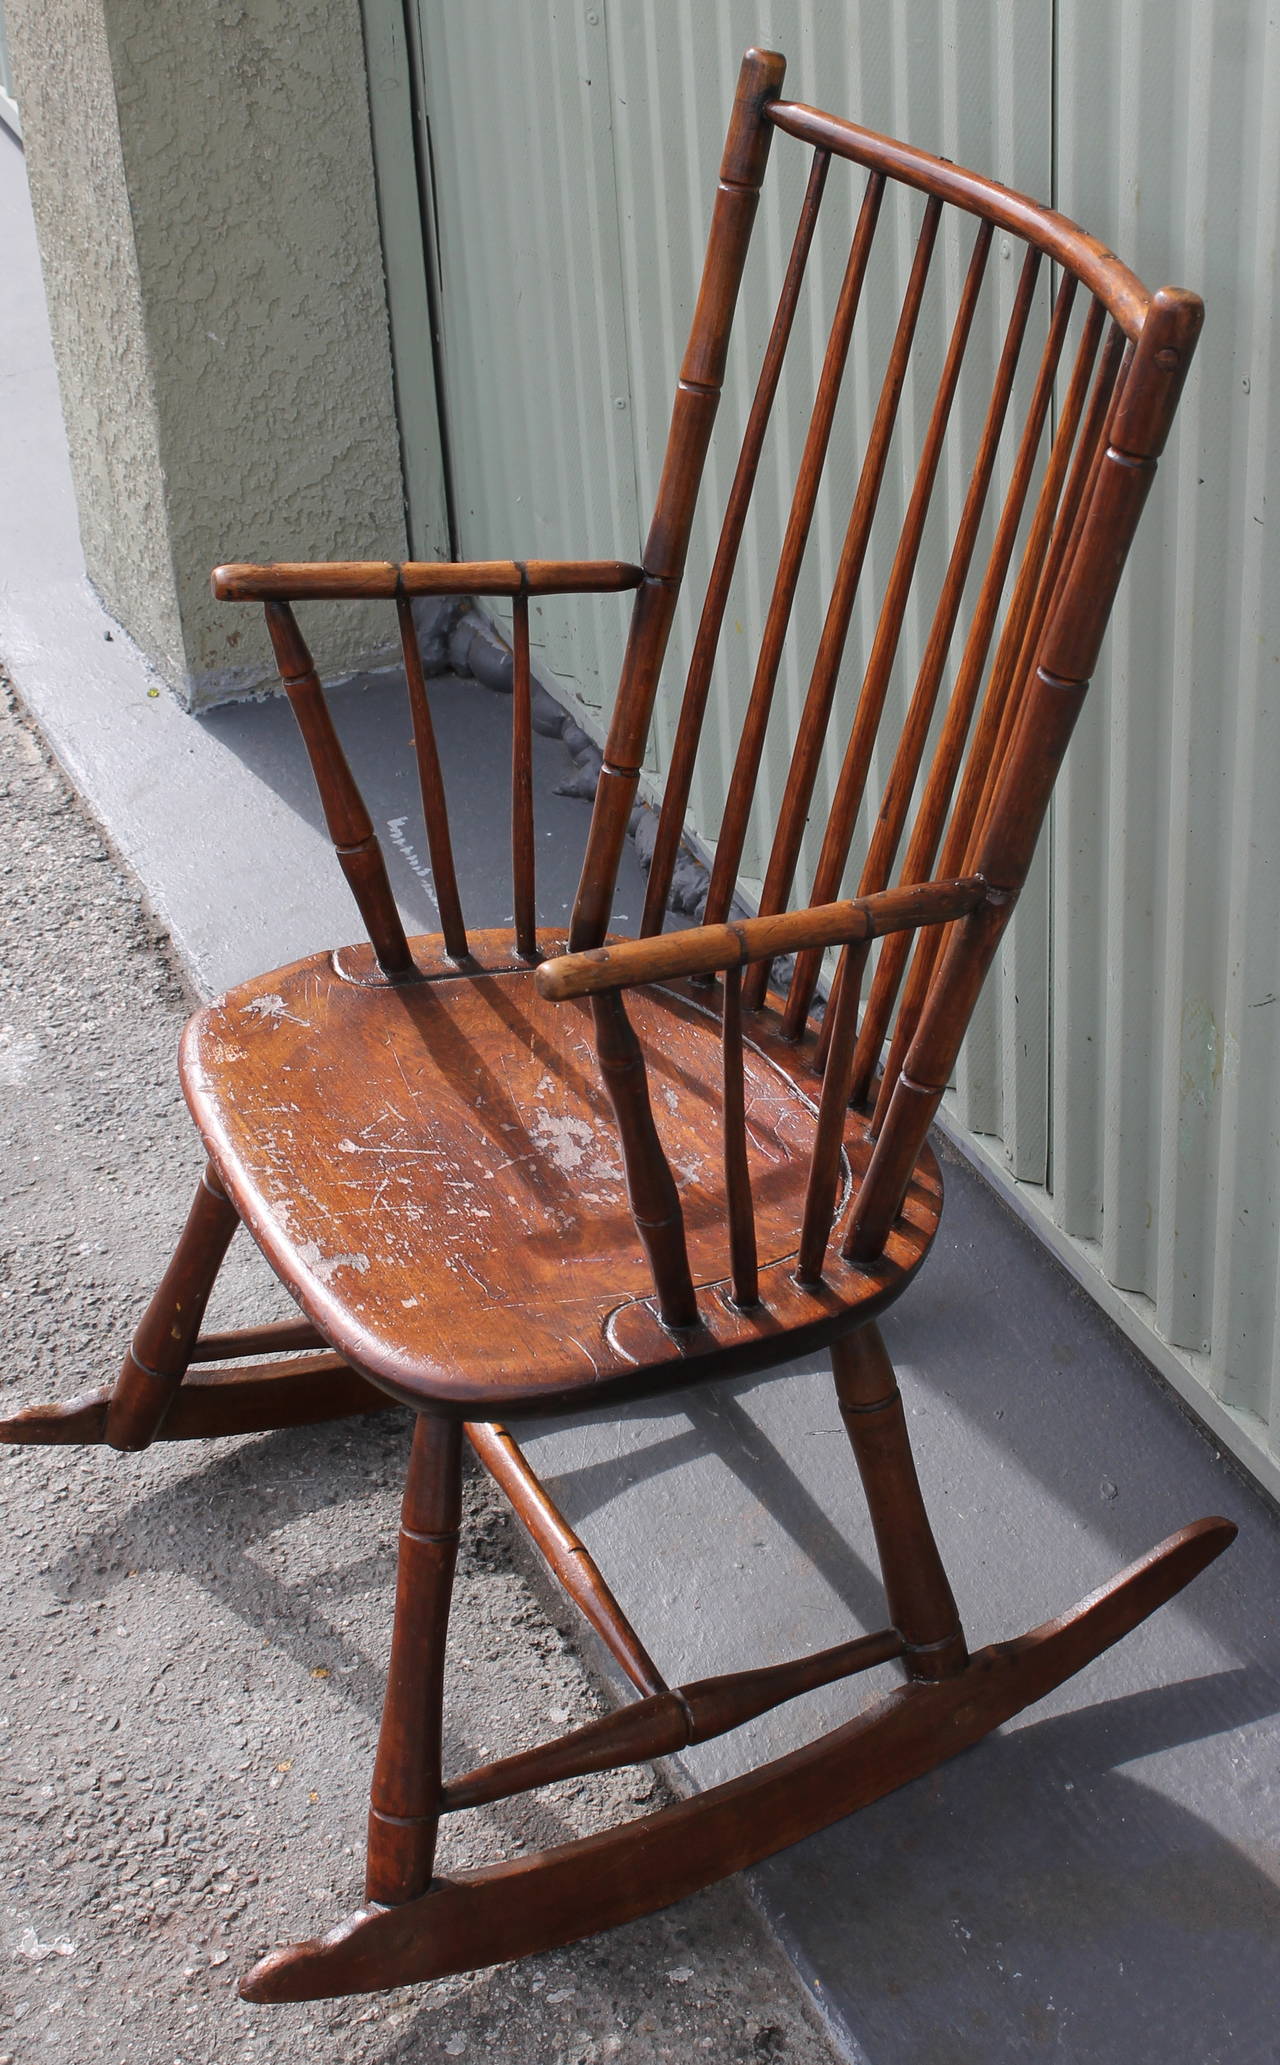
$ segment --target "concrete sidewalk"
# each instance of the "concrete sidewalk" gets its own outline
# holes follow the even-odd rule
[[[1192,1591],[1090,1671],[974,1753],[752,1874],[753,1893],[852,2056],[880,2065],[969,2065],[1041,2055],[1148,2065],[1272,2062],[1280,2018],[1280,1533],[1273,1508],[1232,1472],[1124,1342],[975,1175],[952,1158],[944,1232],[924,1276],[885,1328],[910,1404],[925,1489],[974,1643],[1016,1634],[1069,1603],[1186,1518],[1220,1509],[1241,1521],[1241,1541]],[[160,694],[76,577],[65,489],[54,486],[60,517],[25,560],[27,523],[7,517],[16,575],[0,591],[0,650],[25,701],[161,917],[195,982],[206,990],[354,932],[347,894],[328,851],[287,712],[272,704],[185,718]],[[821,1646],[883,1619],[871,1545],[824,1369],[806,1364],[791,1375],[539,1431],[530,1451],[606,1568],[661,1664],[675,1680]],[[507,707],[473,685],[444,681],[433,690],[463,841],[464,896],[476,923],[510,914],[494,811],[506,753]],[[401,689],[373,680],[335,697],[338,720],[382,830],[409,922],[430,924],[426,888],[407,851],[414,810]],[[571,894],[588,813],[551,793],[563,761],[542,745],[538,799],[543,921],[556,922]],[[862,1687],[812,1696],[689,1758],[683,1782],[704,1783],[764,1748],[783,1748],[867,1695]],[[36,496],[50,478],[52,388],[33,355],[21,434]],[[45,411],[44,446],[29,428],[37,405]]]

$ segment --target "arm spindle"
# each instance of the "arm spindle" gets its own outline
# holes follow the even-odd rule
[[[454,959],[464,959],[469,951],[463,918],[450,838],[444,785],[410,598],[402,592],[396,601],[413,728],[414,745],[435,896],[447,953]]]

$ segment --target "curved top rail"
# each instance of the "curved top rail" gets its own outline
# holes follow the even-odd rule
[[[1153,295],[1114,253],[1067,218],[986,177],[842,119],[798,103],[778,100],[767,103],[765,114],[774,126],[806,143],[851,160],[989,220],[1021,237],[1072,272],[1105,306],[1130,339],[1138,337]]]

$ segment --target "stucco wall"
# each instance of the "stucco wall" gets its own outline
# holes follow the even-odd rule
[[[225,558],[402,557],[407,551],[358,0],[216,0],[197,9],[157,0],[8,0],[9,26],[88,571],[106,603],[182,697],[196,706],[275,679],[258,613],[211,602],[208,570]],[[333,607],[308,613],[318,659],[330,675],[369,659],[388,643],[385,613]]]

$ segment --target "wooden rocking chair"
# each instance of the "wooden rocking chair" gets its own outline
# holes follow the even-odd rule
[[[609,562],[224,566],[213,577],[218,597],[262,601],[330,829],[372,943],[314,957],[243,985],[195,1014],[184,1037],[181,1076],[209,1161],[175,1254],[112,1389],[5,1421],[4,1440],[147,1443],[301,1424],[405,1402],[417,1412],[403,1511],[391,1670],[371,1793],[366,1904],[328,1935],[267,1956],[242,1987],[257,2002],[325,1997],[419,1981],[557,1946],[669,1903],[850,1813],[971,1744],[1086,1664],[1184,1586],[1235,1534],[1221,1518],[1189,1525],[1058,1620],[970,1654],[920,1496],[894,1373],[874,1322],[921,1266],[937,1228],[942,1184],[926,1136],[1027,867],[1201,325],[1201,302],[1181,290],[1150,294],[1111,253],[1059,216],[955,166],[780,97],[784,60],[753,49],[743,63],[644,567]],[[801,1659],[670,1689],[505,1423],[766,1368],[826,1346],[882,1561],[890,1625]],[[441,1774],[441,1691],[465,1436],[640,1697],[614,1714],[460,1776]],[[722,620],[831,162],[864,170],[852,231],[720,828],[703,924],[662,932]],[[705,593],[656,834],[640,939],[609,939],[611,899],[677,599],[757,198],[774,133],[810,147],[811,170]],[[679,1751],[811,1689],[894,1658],[906,1683],[806,1749],[608,1832],[451,1877],[432,1875],[439,1816],[575,1775]],[[414,596],[509,596],[514,612],[513,932],[466,932],[412,609]],[[915,245],[764,869],[760,916],[730,921],[796,587],[876,230],[890,194],[914,217]],[[569,937],[534,929],[529,598],[630,590],[635,608]],[[368,814],[345,761],[291,603],[384,596],[398,612],[442,937],[406,939]],[[1020,255],[964,495],[875,817],[853,849],[944,445],[996,235]],[[840,669],[942,223],[964,235],[964,271],[937,377],[917,416],[924,434],[856,694]],[[242,1220],[302,1310],[292,1323],[203,1336],[201,1316],[227,1245]],[[808,897],[792,899],[821,760],[842,755]],[[841,949],[829,1008],[813,1013],[823,951]],[[1038,311],[1046,318],[1039,361],[1018,376],[1019,354]],[[839,900],[856,849],[857,895]]]

